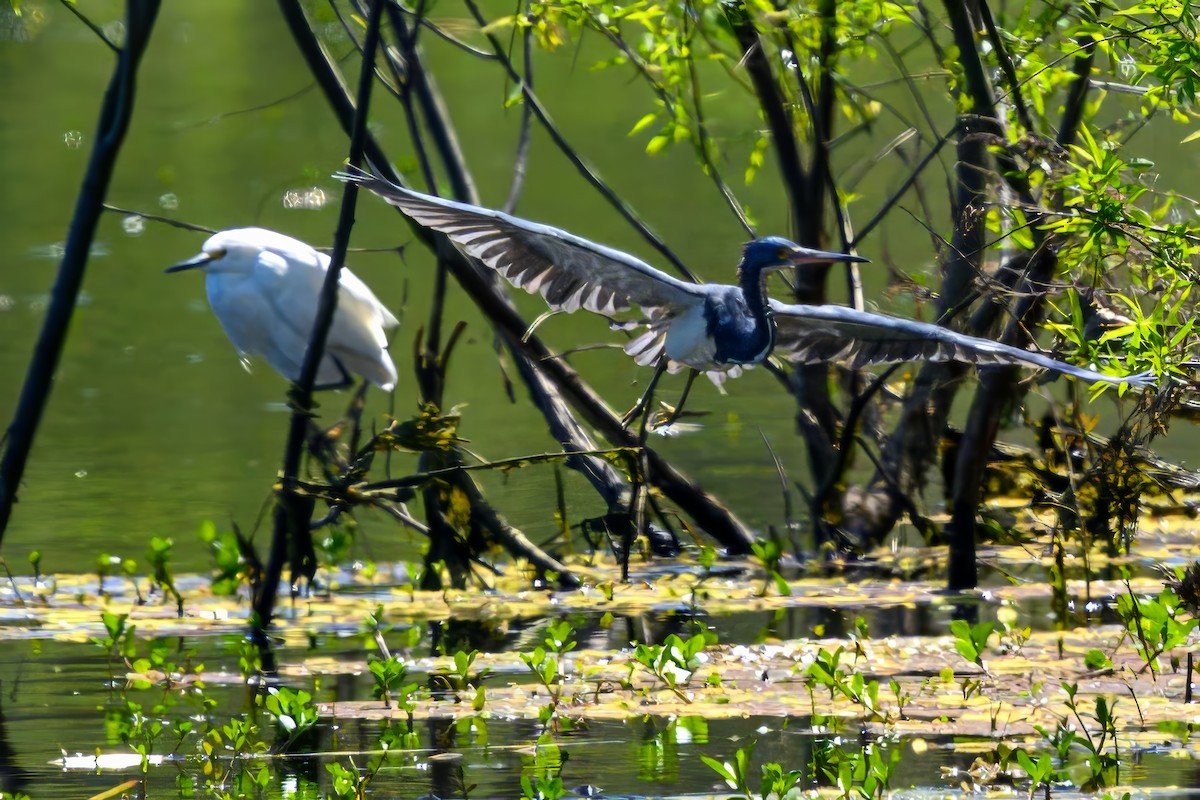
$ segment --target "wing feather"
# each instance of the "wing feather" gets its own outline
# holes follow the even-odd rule
[[[444,233],[465,253],[479,260],[517,286],[532,294],[540,294],[552,308],[571,312],[581,308],[607,316],[637,306],[649,313],[672,315],[704,301],[702,288],[669,275],[624,252],[604,246],[562,230],[532,222],[489,209],[443,199],[406,189],[365,171],[338,173],[337,177],[354,182],[375,193],[425,227]]]
[[[788,360],[800,363],[839,361],[855,368],[876,364],[916,360],[956,361],[980,365],[1015,365],[1049,370],[1087,381],[1130,385],[1140,388],[1153,385],[1157,379],[1152,372],[1128,376],[1108,375],[1057,360],[1043,354],[960,333],[941,326],[836,306],[788,305],[772,300],[770,304],[776,326],[775,353]]]

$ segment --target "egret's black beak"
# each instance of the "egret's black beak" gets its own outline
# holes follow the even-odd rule
[[[173,273],[197,268],[201,268],[205,266],[215,258],[215,254],[202,253],[190,259],[171,266],[164,270],[165,273]]]
[[[793,250],[790,260],[790,265],[795,266],[814,263],[839,262],[868,262],[869,259],[856,255],[831,251],[825,251],[799,246]]]

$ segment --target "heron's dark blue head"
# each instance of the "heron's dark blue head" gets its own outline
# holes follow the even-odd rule
[[[783,237],[777,236],[768,236],[748,242],[744,247],[742,258],[738,268],[740,276],[750,276],[759,275],[770,270],[796,266],[810,263],[841,262],[864,262],[868,259],[850,254],[818,250],[801,246]]]

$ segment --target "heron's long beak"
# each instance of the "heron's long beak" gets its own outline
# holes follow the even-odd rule
[[[869,259],[856,255],[831,251],[825,251],[799,246],[794,249],[789,263],[794,266],[813,263],[840,262],[868,262]]]
[[[164,269],[164,273],[173,273],[191,269],[200,268],[204,267],[215,258],[215,254],[206,253],[202,253],[194,257]]]

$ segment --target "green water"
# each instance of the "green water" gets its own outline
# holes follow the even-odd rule
[[[88,569],[99,550],[138,557],[150,535],[174,536],[183,570],[204,563],[192,532],[205,517],[251,528],[277,471],[285,434],[284,381],[263,364],[246,373],[209,310],[198,275],[164,276],[161,269],[198,251],[205,236],[109,213],[102,220],[77,313],[5,544],[10,559],[39,546],[50,570]],[[344,160],[347,145],[271,3],[214,2],[165,4],[141,72],[136,114],[110,190],[108,202],[218,229],[254,225],[274,228],[318,245],[331,242],[341,185],[328,177]],[[55,3],[24,3],[24,33],[0,44],[0,235],[6,262],[0,274],[0,417],[10,418],[39,325],[92,139],[100,96],[109,77],[112,55],[82,24]],[[728,281],[743,235],[684,149],[650,161],[640,155],[645,139],[625,135],[647,103],[643,91],[624,74],[592,75],[587,47],[580,53],[562,52],[540,63],[536,86],[569,139],[701,275]],[[803,474],[802,448],[791,433],[792,403],[760,369],[732,385],[727,399],[704,386],[692,407],[711,411],[702,433],[659,445],[757,525],[778,521],[782,507],[760,426],[785,462]],[[450,369],[447,404],[465,404],[462,432],[485,457],[505,457],[554,449],[540,417],[523,402],[507,403],[490,330],[455,288],[446,319],[471,325]],[[505,82],[434,40],[430,54],[485,203],[500,204],[506,194],[521,112],[502,109]],[[521,213],[651,257],[650,252],[537,131]],[[429,257],[414,246],[402,261],[391,254],[358,255],[349,263],[404,320],[391,347],[402,375],[393,406],[401,416],[416,408],[409,353],[431,291]],[[506,516],[539,539],[555,530],[545,502],[553,483],[551,471],[542,468],[485,483]],[[582,352],[574,362],[616,408],[631,405],[648,374],[617,351]],[[393,247],[411,238],[398,216],[371,196],[360,201],[354,246]],[[602,320],[554,318],[541,329],[551,346],[565,348],[612,339]],[[372,128],[399,162],[410,158],[402,116],[381,92]],[[765,231],[783,226],[781,199],[768,174],[743,195]],[[413,552],[408,538],[364,518],[371,555],[394,557]],[[604,510],[585,484],[568,475],[570,511],[577,518]],[[715,125],[734,131],[754,118],[743,97],[718,111]],[[322,189],[330,201],[320,210],[285,209],[286,192]],[[86,9],[102,25],[115,25],[121,6],[111,3]],[[518,298],[531,320],[544,309],[534,297]],[[382,415],[390,400],[374,392],[368,413]],[[349,398],[329,393],[322,405],[337,411]],[[332,35],[330,49],[345,55],[349,43]],[[664,398],[681,385],[669,380]]]

